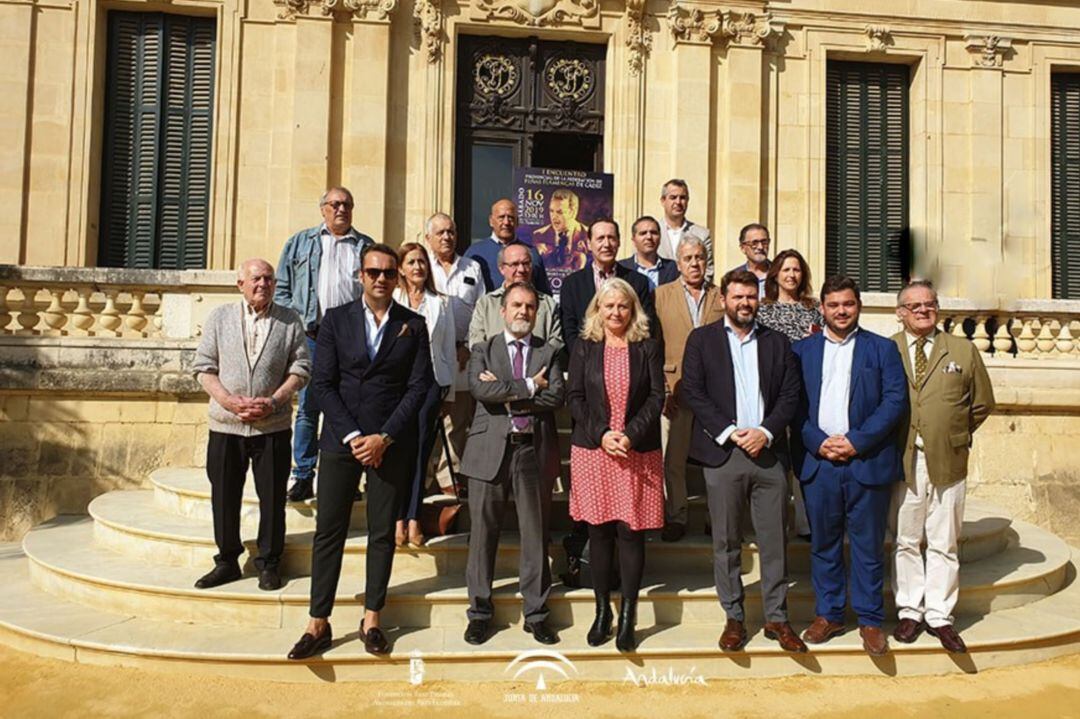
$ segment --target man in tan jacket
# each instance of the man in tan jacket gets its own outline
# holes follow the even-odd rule
[[[899,622],[893,637],[904,644],[914,642],[924,629],[939,639],[945,649],[956,654],[966,652],[966,645],[953,627],[952,611],[958,598],[959,584],[958,542],[963,519],[968,459],[972,435],[995,408],[992,386],[979,352],[970,341],[938,330],[938,297],[930,281],[919,280],[909,283],[898,295],[897,315],[905,329],[894,336],[904,362],[909,389],[910,415],[906,428],[900,431],[906,482],[898,483],[893,505],[897,518],[893,579]],[[920,546],[926,541],[925,561]]]
[[[693,416],[689,409],[681,405],[679,397],[684,347],[692,329],[724,319],[724,305],[716,287],[706,280],[708,251],[703,241],[693,234],[684,234],[676,248],[677,264],[680,275],[679,280],[659,286],[655,293],[656,311],[661,327],[665,350],[664,372],[667,395],[661,421],[665,469],[665,525],[661,536],[664,541],[677,541],[685,535],[688,511],[686,483],[686,465],[690,447]]]

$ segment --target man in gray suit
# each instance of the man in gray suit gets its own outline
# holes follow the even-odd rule
[[[660,223],[661,237],[657,252],[661,258],[673,261],[677,260],[677,249],[683,235],[696,236],[701,242],[706,251],[706,267],[705,271],[706,281],[712,283],[714,276],[714,253],[710,229],[687,220],[686,213],[689,202],[689,194],[688,185],[685,180],[674,178],[663,184],[660,200],[664,210],[663,218]]]
[[[532,335],[539,302],[537,291],[529,284],[520,282],[509,285],[501,301],[505,331],[473,347],[468,368],[469,386],[477,404],[461,466],[461,473],[469,478],[469,504],[471,524],[466,579],[470,601],[465,641],[476,646],[487,641],[494,610],[491,598],[496,553],[503,515],[509,498],[515,500],[520,534],[519,586],[524,599],[525,630],[542,644],[555,644],[559,638],[546,624],[551,579],[546,544],[551,494],[559,469],[560,459],[554,411],[564,403],[564,380],[556,349]]]

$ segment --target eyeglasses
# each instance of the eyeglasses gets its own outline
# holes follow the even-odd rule
[[[928,311],[936,311],[938,308],[938,301],[930,301],[932,302],[911,303],[907,303],[900,305],[909,312],[915,312],[921,309],[924,309]]]
[[[328,201],[324,203],[324,206],[329,206],[335,211],[344,207],[346,209],[352,209],[353,203],[344,199],[339,201]]]
[[[399,274],[398,270],[395,268],[384,269],[380,268],[364,268],[362,271],[367,278],[373,281],[377,280],[380,276],[384,277],[388,280],[393,281],[397,279]]]
[[[746,246],[755,247],[767,247],[770,243],[770,239],[764,239],[760,240],[743,241],[741,244]]]
[[[510,263],[506,262],[502,263],[502,267],[508,267],[516,269],[526,268],[531,266],[531,261],[519,261]]]

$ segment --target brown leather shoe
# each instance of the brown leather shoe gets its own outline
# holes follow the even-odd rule
[[[810,627],[805,630],[802,635],[802,639],[806,642],[812,644],[820,644],[824,643],[833,637],[842,634],[847,630],[843,623],[832,622],[824,617],[817,616]]]
[[[870,656],[882,656],[887,654],[889,649],[886,635],[880,627],[876,627],[864,625],[860,625],[858,630],[863,641],[863,648]]]
[[[938,638],[942,646],[950,653],[967,653],[967,647],[961,637],[952,625],[945,625],[937,628],[931,627],[927,627],[927,632],[932,636]]]
[[[902,618],[893,633],[893,638],[902,643],[909,644],[915,642],[919,636],[927,627],[926,623],[909,618]]]
[[[743,623],[733,619],[728,619],[719,640],[719,645],[722,650],[730,652],[738,651],[744,646],[747,641],[747,634]]]
[[[766,638],[778,641],[780,646],[784,651],[798,653],[805,653],[809,650],[806,645],[798,636],[789,623],[790,622],[767,622],[764,626],[764,634]]]

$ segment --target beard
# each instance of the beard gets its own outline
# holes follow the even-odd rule
[[[729,311],[725,313],[727,317],[733,325],[741,329],[747,328],[753,325],[755,318],[755,313],[751,312],[740,316],[740,313]]]
[[[512,334],[522,336],[531,332],[532,324],[526,320],[511,320],[507,325],[507,327]]]

